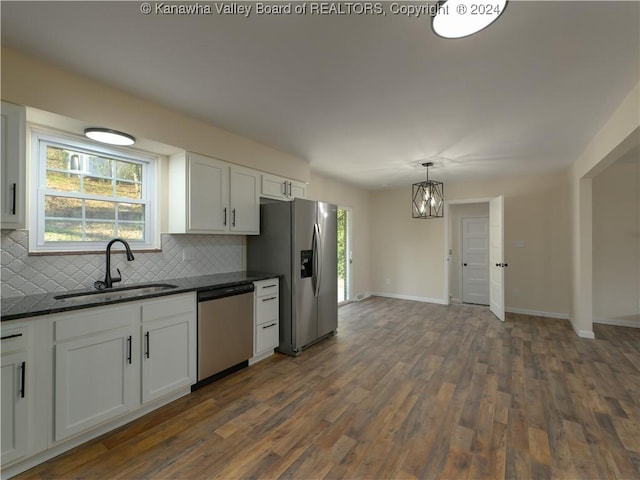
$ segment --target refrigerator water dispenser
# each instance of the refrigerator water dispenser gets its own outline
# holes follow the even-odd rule
[[[313,276],[313,250],[302,250],[300,254],[301,258],[301,278],[309,278]]]

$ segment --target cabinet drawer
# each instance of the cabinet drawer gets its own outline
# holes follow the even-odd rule
[[[279,326],[277,321],[265,323],[256,327],[256,345],[255,349],[257,354],[258,353],[268,349],[272,349],[278,346],[279,340]]]
[[[196,308],[196,294],[192,292],[186,294],[165,296],[160,299],[152,299],[142,305],[142,322],[171,317],[194,311]]]
[[[28,342],[27,327],[21,327],[17,328],[2,328],[1,333],[1,347],[2,354],[6,354],[26,349]]]
[[[278,312],[279,300],[277,295],[270,296],[260,297],[256,298],[256,313],[255,320],[257,326],[266,322],[278,321]]]
[[[279,283],[278,279],[270,279],[270,280],[254,282],[255,288],[256,296],[260,297],[261,296],[269,296],[278,295],[279,292],[278,287]]]

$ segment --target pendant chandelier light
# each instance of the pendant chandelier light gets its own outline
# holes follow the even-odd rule
[[[428,169],[433,166],[433,162],[421,163],[426,169],[426,181],[416,183],[412,185],[412,206],[413,218],[420,218],[424,219],[435,218],[439,218],[443,217],[444,203],[444,187],[443,182],[435,181],[429,179]]]

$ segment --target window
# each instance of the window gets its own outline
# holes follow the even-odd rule
[[[33,176],[35,197],[32,204],[36,206],[36,211],[31,213],[32,222],[31,251],[95,251],[104,248],[109,240],[117,237],[127,240],[133,248],[154,248],[154,217],[152,197],[153,192],[155,159],[122,149],[111,149],[85,141],[35,132],[33,136],[33,164],[38,174]]]

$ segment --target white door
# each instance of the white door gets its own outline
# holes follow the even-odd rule
[[[487,217],[478,217],[476,218],[462,218],[462,302],[467,303],[489,305],[489,222]]]
[[[490,242],[490,265],[489,269],[490,283],[490,309],[501,321],[505,321],[504,288],[504,197],[500,196],[490,200],[490,211],[489,216],[490,230],[489,234]]]

